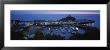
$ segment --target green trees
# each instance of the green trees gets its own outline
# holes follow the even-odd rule
[[[64,40],[64,36],[63,38],[62,36],[53,34],[53,35],[48,34],[45,36],[45,40]]]
[[[65,38],[63,37],[62,36],[53,34],[54,35],[48,34],[44,36],[43,32],[39,31],[37,32],[36,33],[33,39],[34,40],[63,40]]]
[[[44,38],[44,36],[42,32],[41,31],[37,31],[39,32],[36,32],[35,37],[32,39],[37,40],[43,40]]]

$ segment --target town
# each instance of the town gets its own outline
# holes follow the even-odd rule
[[[86,19],[82,19],[78,20],[72,16],[70,15],[68,15],[68,16],[59,20],[54,21],[50,20],[46,21],[47,20],[41,20],[25,21],[15,20],[11,20],[11,36],[12,34],[11,39],[14,40],[84,40],[88,39],[86,40],[91,39],[89,40],[94,39],[92,40],[96,39],[100,39],[100,30],[94,27],[95,21]]]

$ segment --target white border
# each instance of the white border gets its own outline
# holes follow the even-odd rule
[[[105,4],[5,4],[4,7],[4,15],[5,29],[4,28],[5,32],[4,31],[5,35],[4,33],[5,42],[4,43],[5,47],[107,47],[107,5]],[[100,40],[13,40],[15,41],[11,40],[10,39],[10,10],[100,10]]]

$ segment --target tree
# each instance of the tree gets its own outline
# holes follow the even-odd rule
[[[36,32],[35,37],[32,39],[37,40],[43,40],[44,38],[44,36],[42,32],[41,31],[37,31],[39,32]]]

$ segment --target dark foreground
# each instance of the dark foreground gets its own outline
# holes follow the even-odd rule
[[[79,28],[84,30],[84,32],[83,33],[77,30],[72,30],[71,31],[69,27],[67,28],[65,28],[59,29],[59,27],[57,28],[52,28],[48,29],[48,27],[44,27],[38,26],[39,27],[35,26],[22,27],[18,26],[13,26],[11,29],[11,40],[100,40],[100,30],[94,27],[86,26],[76,26]],[[70,32],[68,31],[70,30]],[[64,31],[61,31],[62,30]]]

